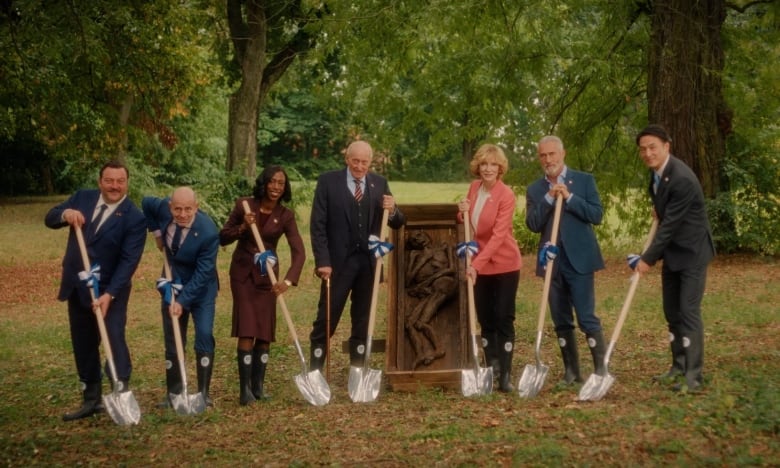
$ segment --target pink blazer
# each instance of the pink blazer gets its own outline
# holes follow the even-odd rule
[[[521,253],[513,232],[513,220],[516,203],[516,197],[512,189],[499,180],[490,192],[479,217],[476,230],[472,229],[473,236],[478,245],[479,251],[472,261],[472,265],[480,275],[488,275],[497,274],[520,270],[522,263]],[[469,223],[481,184],[481,180],[475,180],[470,185],[467,197],[470,202]]]

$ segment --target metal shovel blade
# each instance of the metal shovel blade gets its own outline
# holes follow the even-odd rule
[[[487,395],[492,392],[493,382],[493,367],[488,367],[486,368],[480,367],[477,369],[461,369],[461,382],[462,394],[466,397]]]
[[[596,374],[592,374],[587,380],[579,392],[578,401],[598,401],[602,399],[614,382],[616,378],[608,373],[604,376],[600,376]]]
[[[294,380],[299,391],[307,402],[316,406],[324,406],[330,401],[331,393],[329,386],[321,372],[316,369],[306,373],[298,374],[294,376]]]
[[[537,365],[533,365],[529,364],[525,366],[523,373],[518,384],[518,392],[520,396],[526,398],[535,397],[543,387],[546,376],[549,370],[549,366],[540,363]]]
[[[122,426],[139,424],[141,413],[140,408],[132,392],[131,391],[121,392],[113,392],[103,396],[102,399],[107,412],[115,423]]]
[[[363,366],[351,366],[350,369],[348,383],[348,389],[350,397],[353,402],[372,402],[377,398],[380,389],[382,370],[373,369]]]
[[[169,393],[169,398],[172,406],[177,414],[186,415],[194,415],[199,414],[205,411],[206,407],[205,399],[203,397],[202,393],[191,394],[187,395],[186,390],[182,393],[178,394]]]

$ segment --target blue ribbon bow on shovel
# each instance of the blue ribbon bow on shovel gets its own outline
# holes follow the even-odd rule
[[[468,242],[461,242],[457,244],[456,249],[456,253],[459,258],[464,258],[467,254],[471,257],[474,257],[479,251],[477,242],[473,240]]]
[[[161,294],[163,301],[166,305],[171,305],[173,298],[179,294],[183,288],[181,281],[177,279],[176,282],[169,281],[166,277],[158,278],[156,287]]]
[[[550,242],[546,242],[543,246],[539,251],[538,258],[539,265],[546,269],[548,261],[553,261],[557,256],[559,252],[559,248],[555,245],[551,244]]]
[[[633,270],[635,270],[638,263],[641,259],[641,256],[637,254],[631,254],[627,255],[627,263],[629,267]]]
[[[375,235],[371,235],[369,238],[368,245],[369,251],[377,258],[383,257],[388,253],[393,250],[394,247],[392,243],[382,241]]]
[[[267,274],[267,264],[270,263],[272,267],[277,263],[278,259],[272,250],[264,250],[266,251],[256,253],[254,257],[254,262],[258,267],[262,276]]]
[[[98,264],[94,264],[89,271],[83,271],[79,272],[78,276],[81,281],[85,282],[86,286],[93,288],[95,298],[99,297],[100,266]]]

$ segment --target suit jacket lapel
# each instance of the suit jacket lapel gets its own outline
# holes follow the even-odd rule
[[[110,215],[106,215],[106,219],[99,228],[93,239],[94,240],[100,239],[104,234],[110,231],[120,222],[120,218],[127,213],[127,205],[129,202],[129,198],[125,198]],[[95,202],[97,205],[97,200]]]

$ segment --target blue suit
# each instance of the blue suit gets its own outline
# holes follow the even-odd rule
[[[553,262],[554,268],[549,300],[552,318],[557,332],[575,329],[572,310],[576,311],[578,324],[586,334],[601,331],[600,321],[595,314],[594,272],[604,268],[604,261],[593,228],[602,222],[603,210],[593,175],[565,167],[564,172],[565,176],[563,181],[572,195],[569,200],[564,200],[561,217],[557,244],[560,251],[557,259]],[[546,178],[541,178],[528,186],[526,200],[526,224],[532,232],[540,233],[539,249],[551,239],[554,210],[554,201],[547,194],[551,186]],[[544,276],[544,268],[537,262],[536,276]]]
[[[183,287],[175,300],[185,309],[180,319],[183,340],[186,344],[186,332],[189,313],[192,315],[195,329],[195,351],[201,353],[213,353],[215,346],[213,331],[216,298],[219,288],[216,261],[219,245],[219,232],[213,220],[199,209],[175,256],[170,250],[170,240],[166,234],[168,227],[173,221],[168,198],[144,197],[142,201],[142,207],[150,232],[161,231],[174,282],[179,282]],[[161,307],[165,340],[165,350],[166,360],[177,359],[171,321],[167,305],[163,303]]]
[[[83,227],[88,255],[91,262],[100,266],[99,294],[109,293],[114,298],[105,317],[106,327],[115,362],[118,380],[128,381],[131,374],[131,360],[125,337],[128,301],[131,290],[131,279],[141,259],[146,239],[144,216],[129,198],[125,198],[102,224],[95,235],[90,235],[92,220],[100,195],[99,190],[81,190],[50,210],[45,217],[45,225],[53,230],[69,226],[62,218],[65,209],[72,209],[82,212],[86,221]],[[87,286],[77,277],[84,267],[75,233],[71,230],[62,264],[62,274],[58,300],[67,300],[72,343],[79,379],[87,385],[101,382],[100,358],[100,336],[91,304],[91,299]]]

